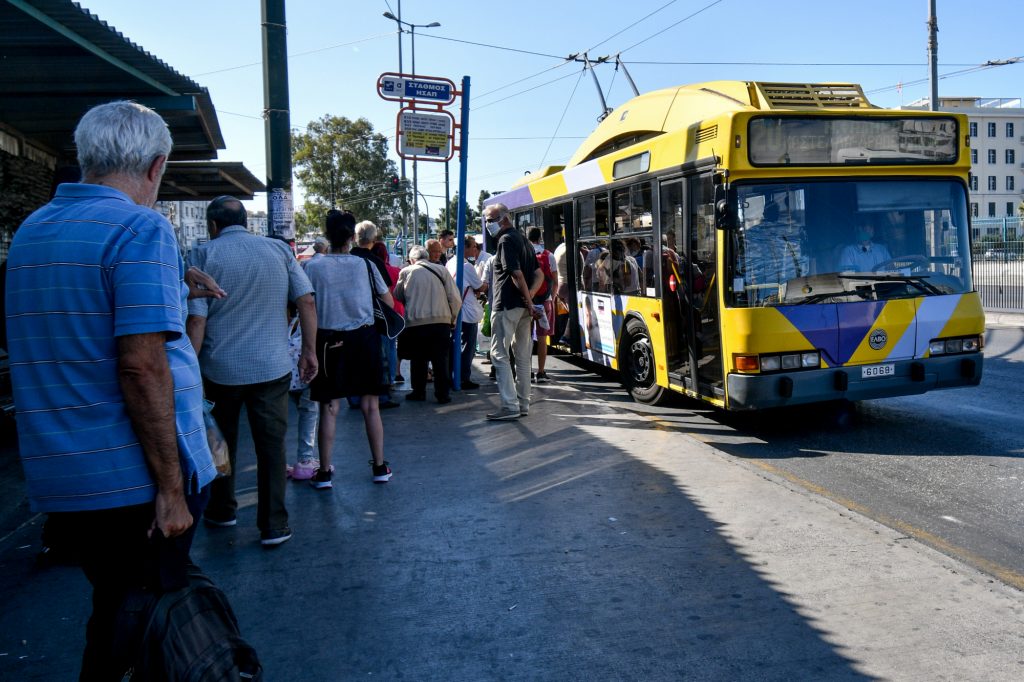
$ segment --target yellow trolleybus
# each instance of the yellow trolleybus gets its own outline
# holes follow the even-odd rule
[[[967,203],[969,160],[966,118],[958,114],[880,109],[869,103],[858,85],[721,81],[665,89],[637,96],[608,115],[565,166],[546,167],[496,199],[509,207],[519,228],[541,227],[549,248],[565,239],[567,287],[562,288],[569,313],[560,317],[554,345],[617,370],[636,401],[652,404],[673,390],[734,411],[826,401],[873,399],[976,384],[981,380],[984,313],[972,282]]]

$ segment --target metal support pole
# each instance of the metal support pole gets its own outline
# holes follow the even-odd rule
[[[418,197],[418,169],[415,157],[413,160],[413,217],[414,223],[413,227],[414,243],[419,245],[419,220]],[[414,79],[416,74],[415,55],[415,25],[410,25],[411,43],[412,75]]]
[[[294,239],[295,234],[292,195],[292,173],[290,115],[289,106],[285,0],[262,0],[262,36],[268,205],[268,233]]]
[[[929,0],[928,36],[928,56],[930,75],[930,111],[939,111],[938,86],[938,52],[937,33],[936,0]]]
[[[398,48],[399,66],[398,70],[400,74],[403,73],[402,44],[402,40],[403,30],[401,26],[401,0],[398,0],[397,5]],[[404,248],[408,254],[408,216],[407,201],[402,201],[402,218],[403,228],[402,232]],[[405,187],[406,175],[406,161],[404,157],[400,159],[400,174],[402,187]]]
[[[468,139],[468,129],[470,89],[470,76],[463,76],[461,88],[462,94],[460,124],[460,168],[458,214],[455,258],[459,265],[456,269],[456,284],[459,291],[464,292],[464,276],[463,265],[465,261],[464,244],[464,238],[466,230],[466,204],[465,197],[467,189]],[[453,354],[456,359],[453,370],[453,386],[456,391],[461,390],[461,343],[462,311],[460,310],[453,336]]]
[[[445,160],[445,198],[446,202],[445,204],[446,208],[445,213],[445,229],[451,231],[451,217],[450,212],[451,204],[450,187],[449,162]]]

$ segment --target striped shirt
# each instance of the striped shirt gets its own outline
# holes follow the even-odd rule
[[[9,252],[6,300],[9,351],[21,456],[32,510],[50,512],[107,509],[152,501],[157,491],[126,409],[118,375],[118,336],[164,332],[167,337],[165,347],[173,380],[178,451],[187,492],[196,492],[216,476],[207,444],[202,411],[202,389],[197,360],[184,329],[188,288],[183,281],[183,266],[172,227],[159,213],[138,205],[117,189],[89,184],[61,184],[53,201],[31,215],[16,232]]]
[[[217,237],[192,252],[191,263],[211,275],[228,294],[224,299],[198,298],[188,302],[188,314],[206,318],[205,334],[199,356],[203,376],[219,384],[237,386],[268,382],[290,374],[292,365],[288,349],[289,332],[286,304],[314,291],[287,242],[251,234],[242,225],[223,228]]]

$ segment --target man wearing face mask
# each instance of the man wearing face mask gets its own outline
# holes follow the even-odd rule
[[[868,218],[863,218],[857,223],[856,242],[843,248],[838,261],[838,271],[871,272],[878,265],[892,259],[889,249],[883,244],[873,242],[874,227]]]
[[[499,203],[486,206],[483,212],[488,232],[497,239],[494,260],[494,279],[491,326],[491,359],[495,370],[502,405],[497,412],[485,415],[488,420],[505,421],[515,420],[528,414],[530,401],[531,341],[531,323],[535,315],[532,299],[543,282],[543,274],[538,267],[532,248],[521,234],[514,229],[506,206]],[[516,377],[513,381],[510,360],[510,352],[515,355],[517,367]]]

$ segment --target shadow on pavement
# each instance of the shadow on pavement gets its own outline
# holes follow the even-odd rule
[[[650,455],[673,455],[672,429],[722,429],[705,414],[673,414],[683,422],[641,432],[617,402],[607,406],[563,385],[541,390],[528,418],[514,423],[485,423],[481,416],[498,402],[493,385],[459,395],[450,406],[411,402],[384,414],[388,456],[396,475],[388,486],[371,485],[363,427],[358,412],[344,411],[339,417],[334,490],[324,492],[294,482],[287,493],[295,539],[272,551],[261,550],[255,526],[255,470],[247,428],[242,428],[239,525],[234,528],[199,531],[193,558],[223,587],[233,602],[245,635],[258,649],[270,680],[413,679],[421,680],[656,679],[860,680],[869,678],[772,584],[725,536],[678,479],[649,461]],[[5,577],[0,592],[0,678],[24,680],[74,679],[89,603],[87,585],[75,568],[32,569],[32,556],[38,549],[38,527],[27,526],[0,545],[0,569]],[[585,392],[610,400],[618,389],[593,385]]]

